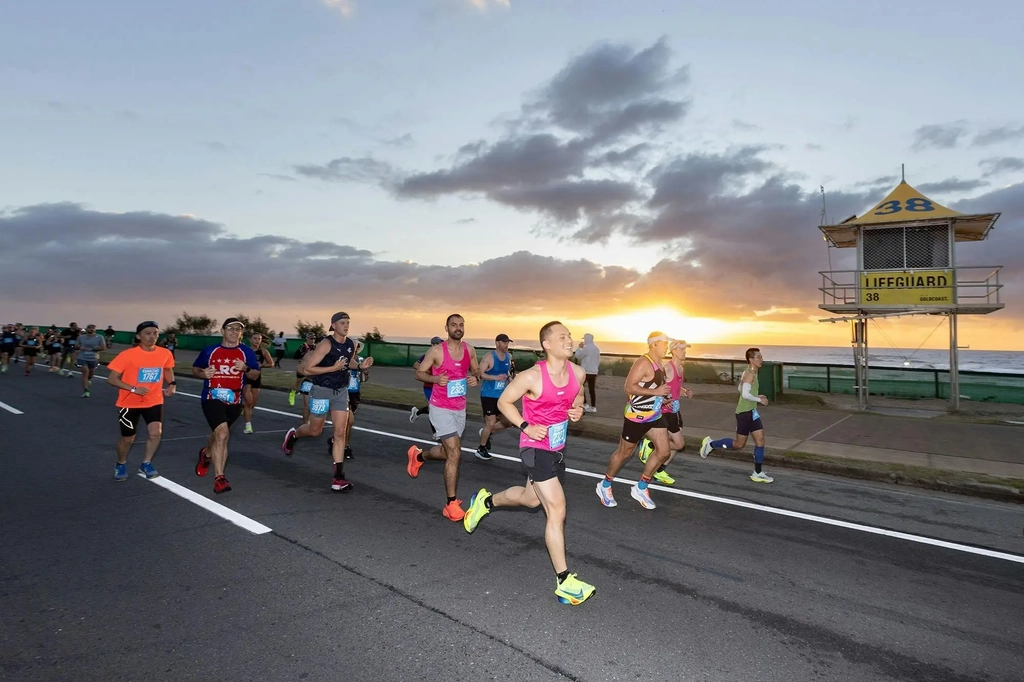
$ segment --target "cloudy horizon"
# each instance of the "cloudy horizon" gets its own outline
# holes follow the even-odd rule
[[[55,1],[0,7],[0,129],[5,130],[0,265],[9,299],[0,308],[0,319],[34,323],[75,318],[127,328],[140,318],[172,319],[183,310],[219,318],[242,312],[289,332],[297,319],[323,320],[338,308],[353,313],[355,331],[378,327],[389,336],[426,338],[439,331],[449,311],[466,315],[468,336],[485,339],[499,331],[532,339],[538,326],[554,317],[610,340],[635,341],[657,328],[695,343],[847,345],[847,327],[820,323],[820,271],[850,266],[852,253],[827,249],[818,230],[824,188],[829,222],[865,212],[897,185],[904,162],[909,183],[936,201],[962,212],[1003,213],[988,241],[957,247],[959,265],[1003,265],[1003,312],[961,319],[961,342],[979,349],[1022,349],[1024,266],[1024,94],[1006,86],[984,61],[1002,59],[1004,73],[1024,67],[1007,20],[990,22],[983,37],[965,39],[952,2],[887,7],[888,24],[914,27],[921,7],[931,12],[927,30],[905,30],[898,42],[866,51],[820,35],[841,22],[847,34],[879,26],[871,4],[845,9],[810,4],[788,14],[750,2],[688,10],[639,1],[630,12],[613,3],[446,0],[375,3],[335,0],[255,1],[240,15],[236,5],[187,1],[171,7],[104,0],[89,7]],[[892,321],[893,342],[915,348],[935,324],[929,319]],[[205,11],[202,28],[189,21],[189,13]],[[938,41],[950,54],[922,54]],[[726,15],[744,9],[742,27]],[[882,96],[904,87],[916,96]],[[943,347],[941,333],[924,347]]]

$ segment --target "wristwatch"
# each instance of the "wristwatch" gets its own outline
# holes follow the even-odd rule
[[[176,381],[170,381],[172,382],[168,382],[168,385],[176,385]]]
[[[523,431],[529,426],[528,422],[524,420],[517,428],[521,431]]]
[[[136,392],[137,387],[135,386],[134,386],[130,389],[130,393],[135,394]]]

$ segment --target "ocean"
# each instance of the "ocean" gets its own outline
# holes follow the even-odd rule
[[[869,364],[873,367],[936,369],[949,369],[949,350],[927,349],[899,349],[878,347],[870,350]],[[761,352],[766,361],[825,364],[848,366],[853,366],[852,347],[790,346],[775,346],[761,345]],[[999,351],[961,350],[959,356],[960,370],[1024,374],[1024,351]],[[742,360],[747,346],[731,344],[693,344],[688,353],[689,359],[733,359]],[[603,354],[640,354],[647,350],[643,344],[628,342],[603,342],[598,344]],[[398,343],[425,343],[427,339],[388,337],[386,341]],[[493,347],[493,339],[466,339],[473,345],[483,347]],[[514,344],[513,348],[537,348],[529,345]]]

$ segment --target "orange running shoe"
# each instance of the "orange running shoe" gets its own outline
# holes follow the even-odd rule
[[[465,516],[465,513],[461,506],[462,501],[457,499],[448,503],[447,503],[442,512],[445,517],[454,522],[459,522],[463,520]]]
[[[414,445],[407,450],[408,459],[407,472],[410,477],[417,478],[419,470],[424,463],[417,458],[422,453],[421,449]]]

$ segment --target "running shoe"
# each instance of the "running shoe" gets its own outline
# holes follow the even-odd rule
[[[489,452],[487,445],[483,445],[478,447],[474,454],[479,459],[487,461],[493,459],[492,455]]]
[[[640,503],[645,509],[652,510],[657,507],[651,498],[648,489],[640,489],[636,483],[631,488],[630,492],[632,497]]]
[[[252,434],[254,431],[252,426],[251,423],[246,423],[243,432],[245,434]]]
[[[159,475],[157,471],[151,462],[143,462],[140,466],[140,471],[145,475],[147,479],[157,478]]]
[[[4,366],[0,366],[0,373],[4,373],[3,374],[7,373],[8,369],[7,365],[2,365]]]
[[[471,498],[469,508],[465,513],[463,521],[465,530],[469,533],[473,533],[476,528],[483,517],[490,513],[491,510],[485,505],[486,500],[492,496],[486,489],[482,488]]]
[[[772,483],[774,479],[763,472],[753,472],[750,476],[750,478],[753,482],[762,483]]]
[[[596,492],[604,506],[609,507],[613,507],[617,506],[611,487],[605,487],[602,480],[597,483]]]
[[[555,595],[561,603],[577,606],[581,604],[596,593],[596,587],[579,580],[576,573],[571,573],[560,583],[556,580],[556,586]]]
[[[294,406],[295,404],[296,392],[297,391],[293,390],[289,392],[288,402],[290,406]]]
[[[349,460],[354,458],[354,454],[351,448],[351,447],[346,446],[344,450],[344,458],[345,460]]]
[[[285,436],[281,447],[284,454],[290,457],[293,453],[296,440],[296,430],[294,427],[289,429]]]
[[[712,440],[710,436],[706,436],[703,440],[701,445],[699,455],[705,460],[712,451],[711,444]]]
[[[196,465],[195,470],[196,475],[200,477],[205,477],[209,470],[211,464],[210,459],[207,454],[207,448],[203,447],[199,452],[199,459]]]
[[[89,390],[85,390],[82,395],[83,398],[89,398],[90,396],[90,392]]]
[[[409,421],[411,423],[415,423],[419,415],[419,411],[417,407],[411,407]]]
[[[69,377],[69,378],[73,377],[73,372],[70,370],[65,370],[65,376]]]
[[[670,486],[674,485],[675,479],[670,476],[667,472],[663,470],[658,470],[653,476],[654,480],[665,485]]]
[[[492,445],[491,435],[489,435],[484,447],[489,451]],[[482,438],[483,428],[478,429],[478,436]],[[481,459],[489,459],[489,457]]]
[[[214,489],[214,493],[218,494],[230,491],[232,490],[231,486],[229,482],[224,475],[220,475],[215,478]]]
[[[351,492],[353,488],[352,484],[343,478],[335,476],[331,487],[333,491],[345,493]]]
[[[645,437],[641,442],[637,449],[638,457],[642,463],[646,464],[650,456],[653,452],[653,445],[649,438]]]
[[[123,481],[127,480],[128,475],[127,474],[126,464],[117,463],[115,466],[115,473],[114,478],[118,481]]]
[[[448,503],[447,503],[442,512],[445,517],[454,522],[462,521],[465,517],[465,513],[461,506],[462,501],[457,499]]]
[[[408,461],[407,472],[410,477],[417,478],[420,467],[424,464],[417,458],[423,451],[413,444],[407,451]]]

